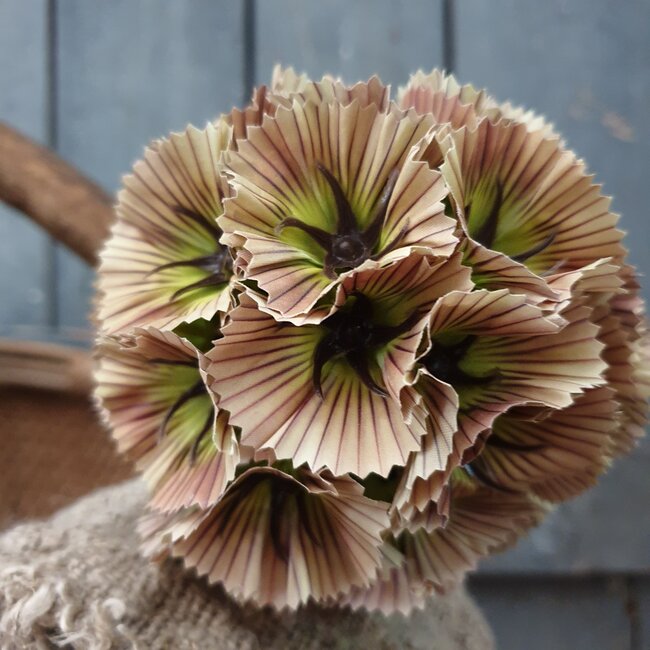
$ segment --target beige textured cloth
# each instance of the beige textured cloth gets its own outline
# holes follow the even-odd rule
[[[235,606],[218,587],[212,587],[182,569],[178,562],[167,562],[160,566],[147,563],[139,555],[135,527],[145,499],[143,488],[136,480],[101,490],[60,512],[48,521],[22,524],[0,536],[0,647],[4,649],[64,647],[120,650],[124,648],[227,650],[353,650],[431,649],[440,650],[491,650],[494,646],[491,633],[479,611],[462,590],[432,600],[423,612],[417,612],[407,619],[398,615],[390,617],[309,606],[292,615]]]

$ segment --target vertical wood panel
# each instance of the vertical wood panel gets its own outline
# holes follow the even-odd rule
[[[45,0],[0,0],[0,119],[40,142],[47,143],[47,16]],[[44,290],[47,238],[39,229],[13,210],[0,206],[0,329],[11,331],[18,325],[46,325],[46,304]]]
[[[469,584],[470,593],[475,597],[494,632],[499,650],[633,650],[630,620],[627,611],[627,593],[624,581],[596,578],[574,579],[523,579],[519,580],[474,578]]]
[[[359,0],[353,3],[342,0],[331,0],[327,2],[305,2],[301,0],[261,0],[257,7],[257,79],[259,83],[268,81],[274,63],[293,66],[299,71],[305,71],[315,78],[326,72],[341,76],[349,82],[365,79],[375,73],[379,74],[383,81],[397,86],[406,82],[410,73],[419,68],[429,69],[442,64],[441,0]]]
[[[456,66],[459,78],[488,88],[496,97],[521,103],[547,115],[597,175],[607,193],[614,195],[614,209],[623,213],[622,226],[632,234],[627,240],[631,257],[645,277],[645,296],[650,296],[648,181],[650,177],[650,73],[650,3],[645,0],[458,0],[456,4],[457,49]],[[647,496],[650,492],[650,441],[646,439],[632,457],[619,461],[599,487],[564,507],[516,551],[490,564],[494,570],[636,569],[650,567],[650,520],[647,515]]]
[[[109,190],[116,191],[121,177],[141,155],[144,147],[151,139],[185,127],[188,122],[201,126],[220,113],[239,103],[242,95],[242,3],[225,0],[176,0],[170,3],[151,0],[66,0],[58,3],[58,99],[58,152]],[[70,254],[61,253],[61,322],[63,326],[84,326],[89,308],[92,273]]]

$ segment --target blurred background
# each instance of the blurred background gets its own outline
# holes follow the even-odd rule
[[[650,233],[650,0],[327,0],[0,0],[0,119],[52,149],[113,194],[149,139],[184,128],[188,121],[200,126],[220,113],[247,102],[254,84],[267,82],[276,61],[318,77],[326,71],[353,82],[376,73],[396,89],[417,68],[445,67],[459,78],[546,115],[590,166],[622,215],[632,262],[648,276]],[[504,650],[649,649],[650,642],[650,442],[646,439],[632,456],[618,463],[594,490],[562,507],[514,550],[486,562],[468,582]],[[96,485],[117,481],[130,473],[130,467],[117,462],[89,407],[83,385],[61,393],[10,387],[12,371],[0,371],[0,473],[1,527],[27,516],[43,515]],[[34,341],[88,347],[93,336],[88,316],[92,299],[93,271],[19,214],[0,206],[0,334],[5,344]],[[79,452],[53,461],[53,449],[68,445]],[[52,482],[48,500],[37,496],[40,481]],[[22,343],[33,357],[42,348]],[[41,420],[31,422],[36,401]]]

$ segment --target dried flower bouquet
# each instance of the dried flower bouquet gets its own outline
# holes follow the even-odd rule
[[[541,117],[496,100],[439,72],[415,74],[393,100],[378,78],[351,86],[329,77],[317,81],[277,68],[271,86],[257,89],[249,106],[151,144],[124,183],[111,236],[100,258],[96,397],[120,450],[135,460],[151,490],[151,511],[141,522],[146,554],[177,557],[242,600],[293,608],[308,600],[406,613],[428,594],[458,582],[479,558],[510,545],[557,504],[591,487],[614,458],[629,451],[644,430],[648,389],[648,342],[635,272],[627,263],[617,217],[584,165]]]

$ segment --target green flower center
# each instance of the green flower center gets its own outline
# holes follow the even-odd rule
[[[502,241],[498,242],[497,232],[501,221],[516,223],[516,215],[504,209],[505,197],[503,184],[497,181],[494,187],[478,193],[465,207],[465,216],[467,221],[470,236],[477,242],[488,248],[506,253],[515,261],[524,264],[531,258],[542,252],[553,243],[556,233],[552,233],[522,251],[518,240],[522,238],[516,229],[511,237],[501,236]],[[516,253],[510,251],[509,240],[513,240],[514,249],[521,251]]]
[[[217,286],[228,282],[233,273],[231,257],[226,247],[222,246],[219,242],[222,232],[215,223],[197,213],[179,206],[175,208],[176,214],[186,220],[198,225],[208,233],[215,243],[215,251],[207,255],[197,257],[186,260],[178,260],[158,266],[152,272],[159,272],[171,269],[184,268],[194,268],[204,271],[207,275],[199,280],[182,287],[173,293],[170,300],[174,300],[192,291],[209,287]]]
[[[305,223],[293,217],[285,218],[276,229],[278,233],[287,228],[296,228],[306,233],[325,251],[324,270],[328,277],[336,279],[338,273],[358,266],[368,259],[372,258],[379,241],[388,206],[398,175],[398,169],[393,170],[387,180],[371,215],[369,224],[364,230],[360,230],[357,219],[341,185],[331,172],[319,163],[316,167],[325,179],[334,197],[336,208],[336,231],[332,233]],[[404,234],[404,228],[393,241],[383,249],[389,251]]]
[[[187,368],[195,368],[198,379],[192,384],[180,393],[164,414],[158,430],[158,441],[161,442],[165,437],[171,421],[174,417],[184,405],[197,398],[205,396],[208,393],[206,387],[198,371],[198,361],[187,360],[187,361],[156,358],[149,360],[149,363],[158,365],[171,366],[179,366]],[[214,407],[212,406],[209,411],[205,421],[200,429],[196,433],[191,447],[189,451],[189,461],[192,466],[196,461],[198,452],[201,441],[210,430],[214,419]]]

